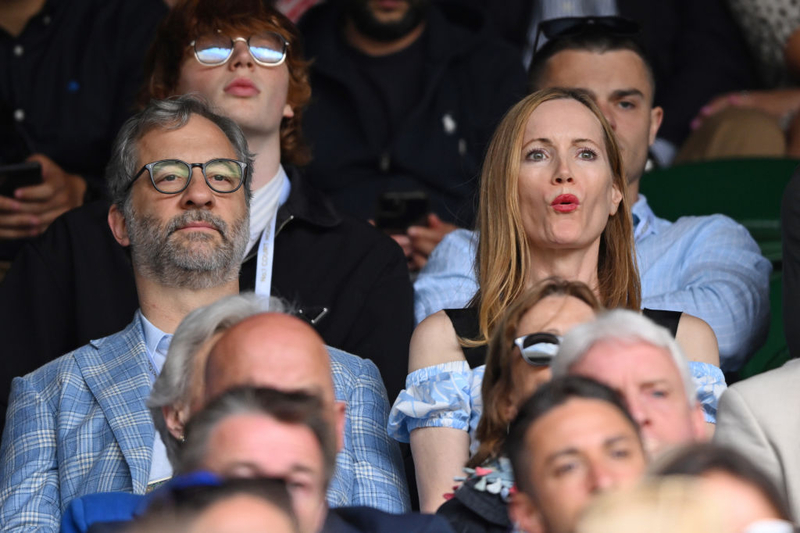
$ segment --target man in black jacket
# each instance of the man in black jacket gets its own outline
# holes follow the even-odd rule
[[[402,387],[407,371],[408,345],[413,325],[412,291],[401,251],[397,245],[364,222],[339,214],[323,195],[311,187],[291,165],[307,160],[298,123],[310,92],[296,30],[289,20],[257,0],[195,0],[174,8],[160,26],[148,60],[148,80],[144,100],[188,92],[201,93],[223,114],[237,121],[247,136],[249,150],[256,153],[252,187],[250,250],[244,259],[240,280],[241,289],[279,296],[293,303],[329,345],[373,360],[381,372],[391,400]],[[105,222],[108,204],[87,205],[60,218],[40,240],[25,248],[0,288],[0,336],[3,340],[0,394],[3,411],[12,377],[25,374],[76,347],[122,329],[138,305],[130,264],[125,250],[115,242]],[[228,49],[227,58],[217,52]]]
[[[338,208],[365,219],[376,217],[376,202],[382,193],[422,191],[430,195],[430,213],[425,221],[396,238],[404,247],[413,267],[419,268],[433,247],[456,225],[467,228],[473,223],[479,168],[495,126],[505,111],[525,94],[525,77],[519,54],[482,23],[480,15],[471,16],[465,6],[456,6],[447,11],[429,0],[399,0],[388,4],[363,0],[337,0],[316,6],[305,14],[299,25],[305,38],[309,58],[313,58],[310,77],[315,96],[304,118],[304,130],[315,153],[307,172],[310,181],[330,196]]]

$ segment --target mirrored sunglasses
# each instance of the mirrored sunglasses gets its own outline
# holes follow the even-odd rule
[[[514,344],[520,351],[522,358],[529,364],[533,366],[549,366],[552,360],[557,354],[562,337],[549,333],[541,332],[520,336],[514,340]]]
[[[193,48],[197,60],[202,64],[210,66],[218,66],[226,63],[233,54],[235,43],[241,41],[246,43],[250,54],[255,62],[261,66],[272,67],[280,65],[285,61],[289,45],[288,41],[281,35],[275,32],[266,32],[250,36],[246,39],[242,37],[232,38],[220,32],[201,36],[190,43]]]

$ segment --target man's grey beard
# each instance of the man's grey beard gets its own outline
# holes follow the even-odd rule
[[[193,209],[175,217],[162,228],[154,217],[137,215],[131,208],[127,220],[133,265],[141,275],[166,286],[198,290],[212,288],[237,279],[240,267],[249,238],[249,212],[229,227],[224,220],[203,209]],[[199,231],[175,233],[179,228],[196,221],[209,222],[219,233],[222,241],[215,245],[216,236],[209,232]]]

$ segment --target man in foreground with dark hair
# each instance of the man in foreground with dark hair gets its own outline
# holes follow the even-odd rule
[[[587,378],[571,376],[545,383],[522,406],[510,426],[506,447],[515,475],[517,490],[509,505],[509,513],[515,524],[528,533],[571,533],[581,512],[598,493],[635,484],[645,472],[646,460],[638,426],[626,408],[624,400],[610,388]]]
[[[392,533],[400,531],[410,533],[446,533],[452,530],[441,517],[414,514],[396,515],[365,507],[346,507],[328,510],[325,494],[336,464],[337,440],[335,428],[330,424],[323,401],[318,396],[300,392],[290,393],[264,388],[242,387],[229,390],[210,402],[203,410],[193,416],[186,427],[185,440],[177,458],[176,471],[184,474],[204,469],[223,477],[266,477],[284,479],[290,489],[292,504],[298,520],[300,533]],[[69,531],[86,531],[91,523],[78,523],[78,517],[85,517],[87,509],[100,510],[91,520],[102,523],[102,515],[119,506],[128,510],[130,518],[134,513],[136,498],[118,494],[96,494],[74,501],[65,517],[65,529]]]

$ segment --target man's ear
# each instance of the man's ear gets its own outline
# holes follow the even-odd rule
[[[656,106],[651,109],[650,114],[651,115],[650,120],[649,143],[650,147],[654,142],[656,138],[658,131],[663,120],[663,108]]]
[[[108,217],[108,224],[115,238],[119,244],[126,247],[130,245],[130,240],[128,236],[127,224],[123,215],[116,205],[112,205],[109,210]]]
[[[518,490],[512,494],[508,504],[509,519],[517,526],[515,531],[521,530],[527,533],[544,533],[545,530],[541,514],[532,499],[524,493]]]
[[[346,416],[346,403],[338,401],[334,403],[335,428],[337,443],[337,451],[341,451],[344,447],[344,436]]]
[[[179,410],[172,406],[162,406],[162,415],[165,421],[167,428],[172,436],[181,442],[184,438],[185,422],[184,416],[182,408]]]

